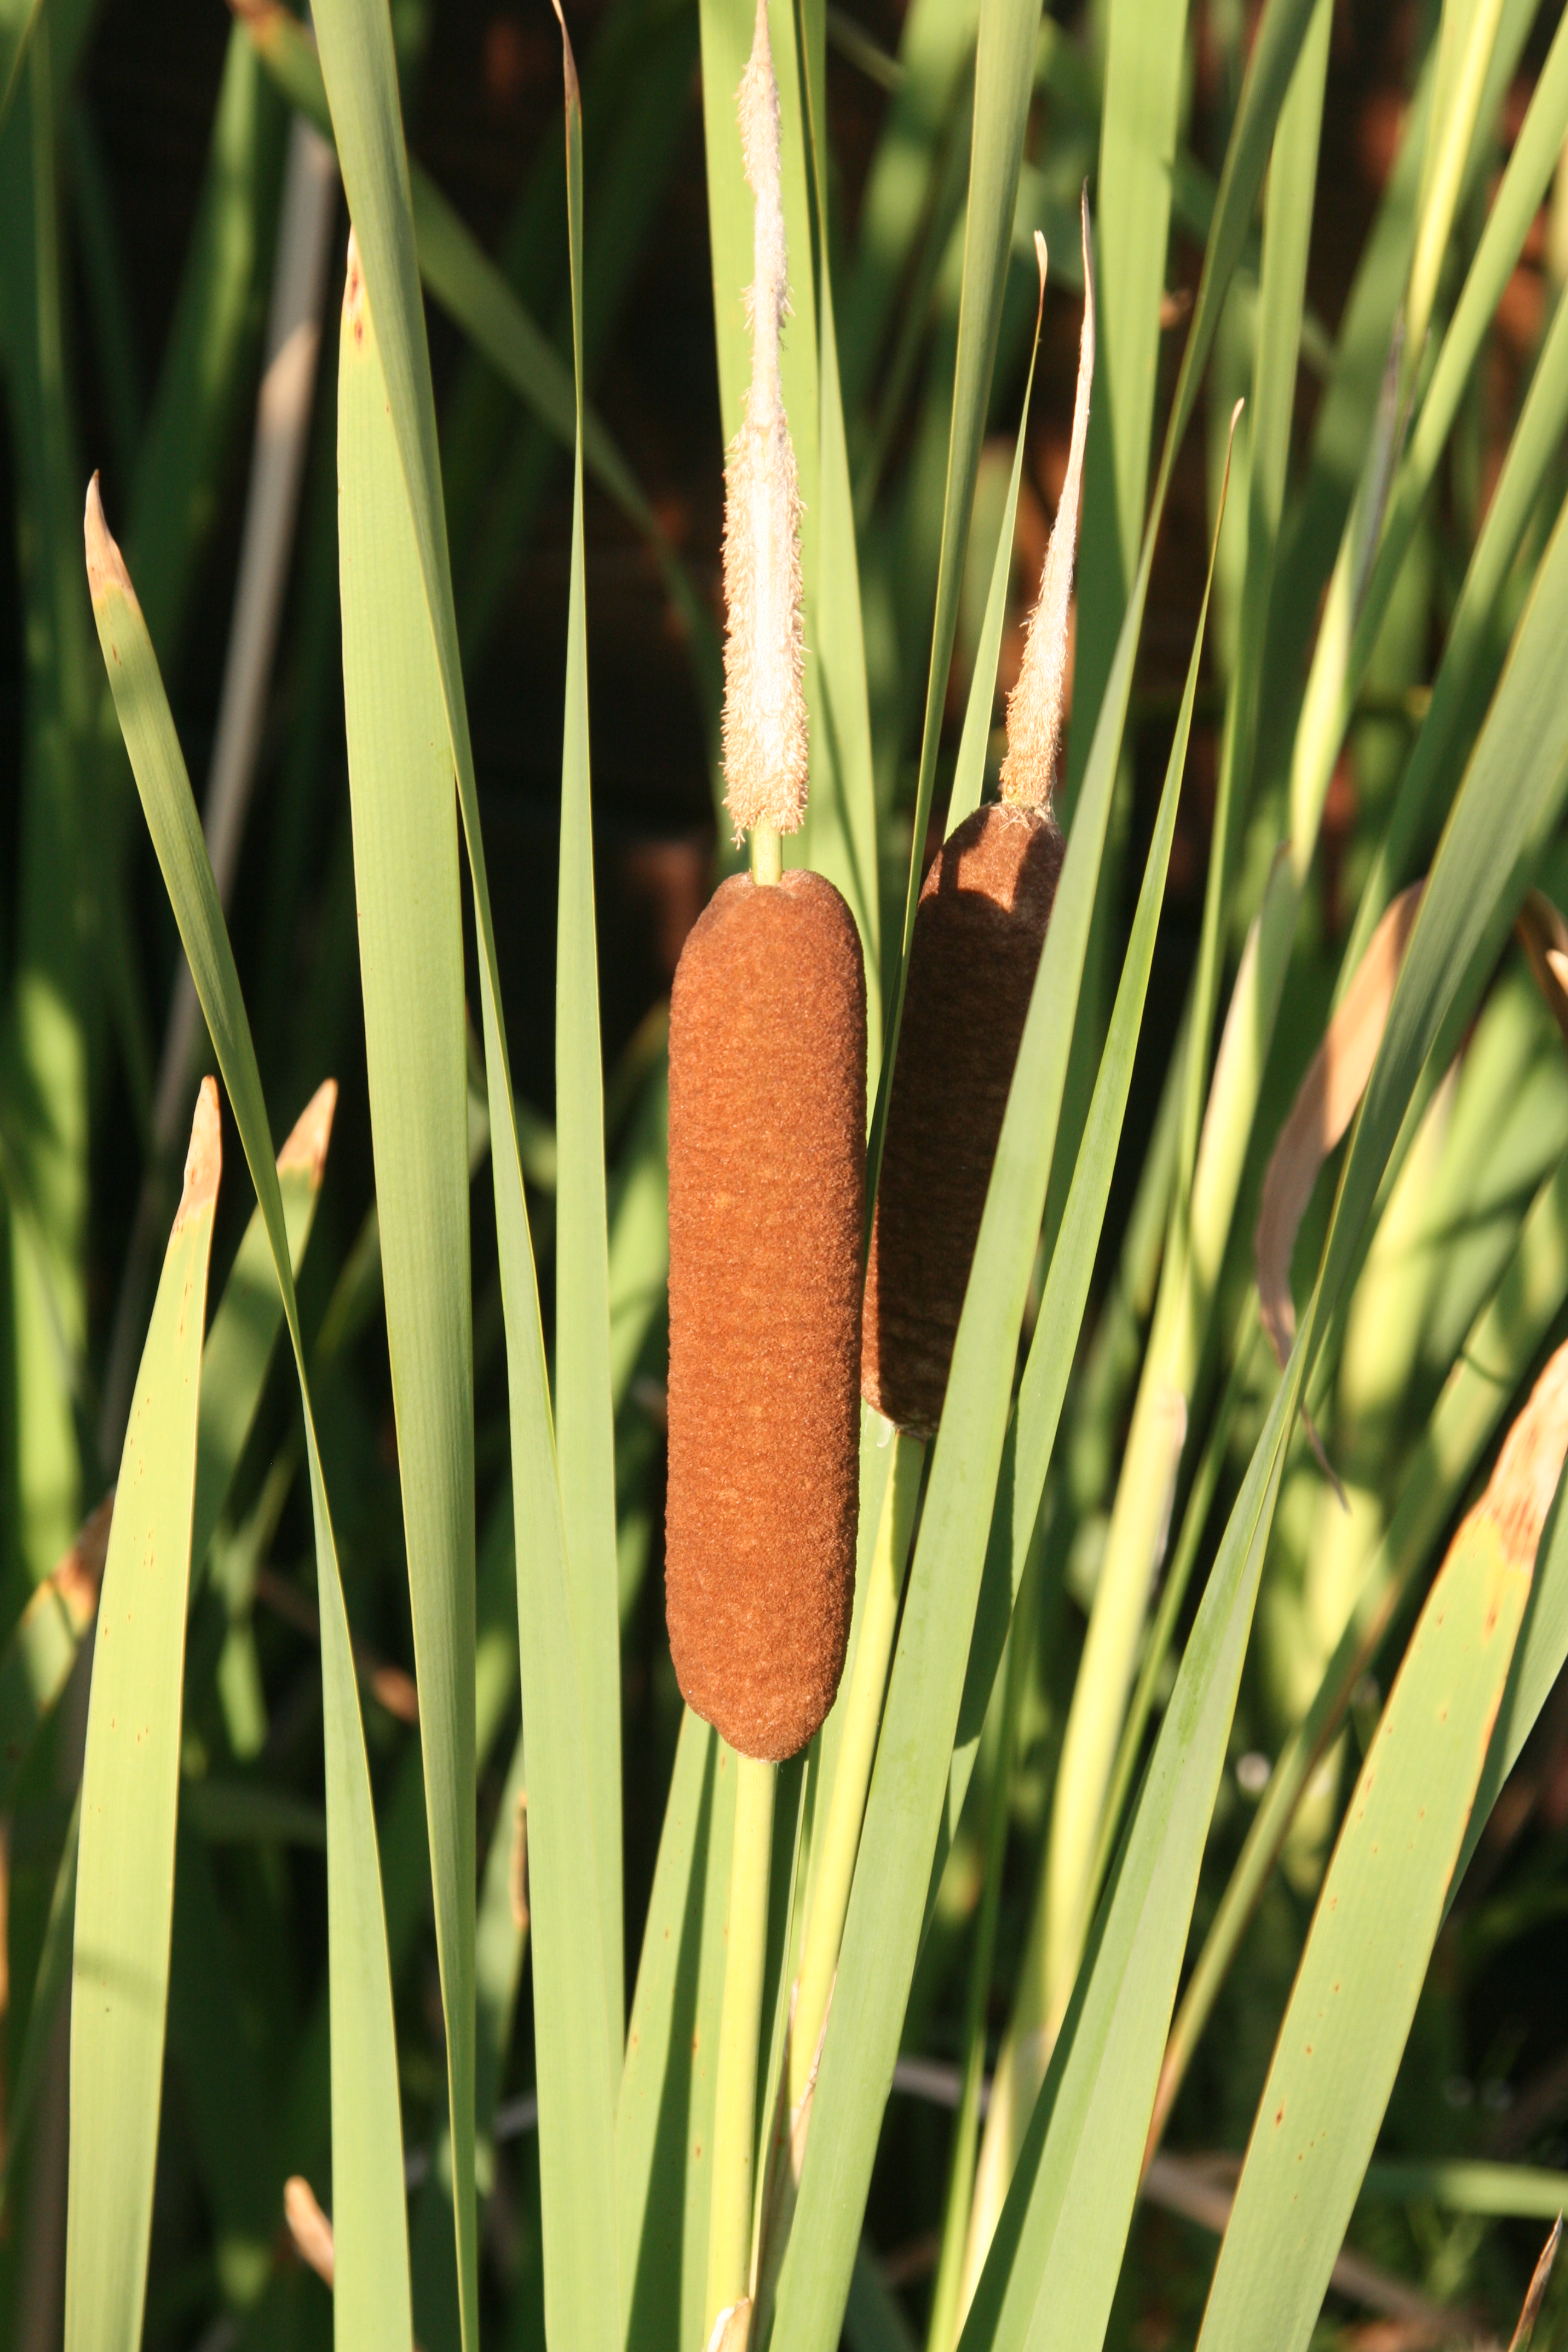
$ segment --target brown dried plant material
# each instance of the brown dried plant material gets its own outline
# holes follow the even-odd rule
[[[1556,1349],[1539,1378],[1522,1412],[1508,1432],[1485,1492],[1469,1517],[1487,1519],[1495,1527],[1507,1560],[1528,1575],[1532,1572],[1542,1533],[1554,1498],[1568,1447],[1568,1343]]]
[[[827,1715],[841,1673],[852,1601],[858,1494],[860,1255],[863,1231],[866,1008],[864,972],[855,921],[833,885],[811,871],[792,870],[768,887],[739,876],[723,884],[688,939],[674,982],[669,1028],[669,1354],[666,1590],[671,1654],[685,1699],[743,1754],[776,1761],[797,1752]]]
[[[1509,2352],[1528,2352],[1551,2279],[1563,2232],[1563,2214],[1558,2214],[1535,2268],[1516,2329],[1510,2344]]]
[[[1566,1043],[1568,1039],[1568,923],[1552,901],[1539,889],[1529,890],[1515,928],[1538,987]]]
[[[930,1435],[939,1422],[960,1317],[1011,1083],[1061,866],[1064,845],[1048,811],[987,805],[974,812],[949,836],[927,875],[919,901],[868,1270],[861,1357],[861,1394],[889,1419],[911,1432]]]
[[[1068,462],[1042,570],[1039,593],[1030,619],[1019,675],[1007,700],[1006,721],[1008,750],[999,776],[1002,801],[1015,808],[1047,808],[1050,804],[1063,725],[1068,644],[1068,622],[1095,354],[1095,290],[1086,191],[1080,207],[1085,298]]]
[[[220,1182],[222,1159],[221,1125],[216,1082],[210,1075],[204,1077],[198,1093],[185,1163],[182,1195],[173,1230],[178,1234],[188,1221],[212,1206]]]
[[[296,2251],[301,2260],[331,2288],[334,2284],[335,2254],[332,2228],[308,2180],[301,2176],[291,2176],[284,2185],[284,2215]]]
[[[804,822],[807,782],[807,730],[803,685],[802,576],[799,545],[800,504],[795,461],[782,399],[780,333],[788,305],[787,264],[780,164],[779,100],[770,48],[765,0],[758,0],[752,51],[739,90],[738,106],[746,177],[754,195],[754,278],[745,299],[752,342],[752,372],[743,420],[727,456],[723,575],[727,614],[722,746],[727,800],[738,840],[754,827],[793,832]]]
[[[313,1187],[319,1188],[322,1180],[338,1097],[337,1081],[330,1077],[322,1082],[300,1115],[277,1159],[279,1176],[295,1169],[306,1171]]]
[[[1323,1161],[1348,1129],[1370,1076],[1426,883],[1413,884],[1392,902],[1373,935],[1352,981],[1303,1079],[1268,1162],[1255,1233],[1255,1255],[1260,1313],[1282,1369],[1288,1360],[1297,1327],[1289,1278],[1295,1238]]]

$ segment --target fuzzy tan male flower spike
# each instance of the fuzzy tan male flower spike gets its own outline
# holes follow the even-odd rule
[[[727,613],[722,748],[728,802],[737,837],[759,826],[781,833],[796,831],[804,822],[807,784],[807,728],[803,688],[802,579],[798,541],[800,510],[796,467],[782,397],[779,338],[789,304],[780,159],[780,118],[764,0],[758,0],[753,45],[737,100],[745,171],[754,199],[753,280],[745,299],[753,356],[744,418],[727,456],[723,574]]]

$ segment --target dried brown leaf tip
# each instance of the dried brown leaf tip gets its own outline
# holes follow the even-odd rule
[[[298,2175],[287,2179],[284,2191],[285,2218],[296,2250],[301,2260],[330,2287],[334,2284],[334,2243],[331,2225],[320,2205],[308,2180]]]
[[[112,1521],[115,1491],[112,1487],[83,1522],[68,1549],[52,1572],[48,1581],[63,1603],[74,1626],[79,1632],[96,1610],[104,1570]]]
[[[727,800],[738,839],[755,827],[795,832],[804,822],[807,784],[807,727],[803,687],[802,585],[797,472],[782,398],[779,337],[788,307],[787,264],[780,162],[779,101],[767,27],[766,0],[758,0],[752,50],[739,92],[738,108],[746,177],[754,196],[754,276],[745,299],[752,346],[752,370],[743,421],[727,456],[723,570],[727,615],[723,745]]]
[[[89,593],[95,605],[100,604],[110,590],[120,593],[133,607],[137,601],[120,548],[108,529],[101,500],[99,474],[95,471],[88,487],[84,524],[84,535]]]
[[[1320,1170],[1346,1130],[1363,1093],[1378,1050],[1426,884],[1422,881],[1400,893],[1384,913],[1301,1085],[1268,1162],[1255,1234],[1255,1259],[1261,1316],[1282,1369],[1295,1339],[1296,1318],[1289,1276],[1296,1237]]]
[[[1516,924],[1516,930],[1540,992],[1565,1039],[1568,1043],[1568,924],[1552,902],[1538,889],[1529,891]]]
[[[1551,1357],[1525,1407],[1507,1434],[1478,1512],[1494,1523],[1510,1562],[1528,1575],[1532,1570],[1542,1532],[1556,1492],[1568,1446],[1568,1347],[1566,1343]]]
[[[210,1208],[216,1195],[222,1163],[221,1128],[216,1082],[210,1075],[203,1079],[196,1104],[184,1170],[183,1192],[174,1228],[177,1232],[202,1210]]]
[[[278,1158],[279,1174],[297,1169],[308,1171],[313,1186],[320,1186],[330,1143],[338,1096],[337,1081],[329,1077],[319,1087],[296,1122]]]
[[[1007,702],[1006,721],[1008,748],[999,778],[1003,803],[1017,808],[1046,808],[1050,805],[1063,725],[1068,641],[1068,624],[1095,354],[1095,289],[1086,191],[1080,207],[1085,294],[1079,366],[1068,462],[1042,571],[1038,598],[1030,619],[1021,668]]]

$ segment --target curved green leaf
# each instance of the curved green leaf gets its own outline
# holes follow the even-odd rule
[[[351,254],[338,367],[339,524],[344,698],[362,982],[380,1247],[411,1603],[450,2104],[459,2305],[465,2347],[478,2345],[478,2252],[473,2153],[475,1841],[473,1405],[463,951],[457,820],[440,689],[371,306]]]
[[[341,2352],[392,2352],[411,2341],[406,2229],[395,2043],[374,1811],[348,1623],[311,1406],[283,1210],[254,1045],[189,781],[147,628],[122,559],[104,523],[95,477],[89,493],[87,523],[89,583],[110,686],[146,820],[237,1121],[271,1247],[300,1381],[311,1490],[321,1628],[329,1856],[328,1906],[337,2342]]]
[[[65,2324],[66,2352],[135,2352],[141,2337],[159,2126],[178,1805],[183,1677],[206,1283],[222,1153],[216,1087],[207,1079],[198,1100],[180,1205],[170,1238],[132,1404],[98,1614],[80,1803],[71,2004],[71,2089]]]

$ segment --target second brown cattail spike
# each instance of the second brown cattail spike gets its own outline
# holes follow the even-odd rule
[[[1070,596],[1094,358],[1094,294],[1087,202],[1082,221],[1086,296],[1069,460],[1016,685],[1007,703],[1008,751],[1001,774],[1002,802],[975,810],[948,836],[926,877],[919,900],[867,1275],[861,1364],[861,1394],[889,1419],[915,1434],[933,1434],[939,1421],[993,1164],[1061,866],[1064,847],[1051,805],[1064,719]]]

